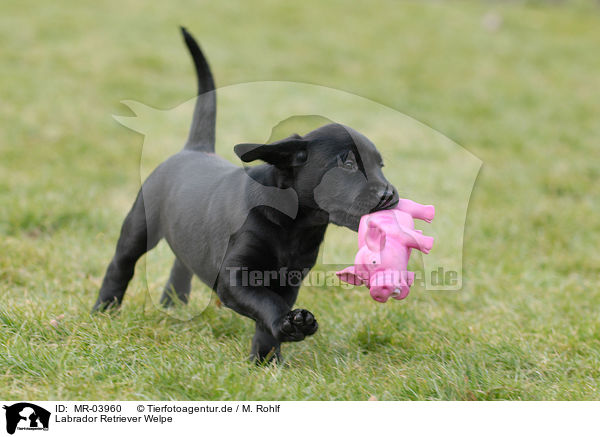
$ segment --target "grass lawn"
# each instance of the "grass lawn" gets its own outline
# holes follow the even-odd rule
[[[597,2],[363,2],[292,2],[264,1],[250,8],[243,2],[145,2],[134,0],[84,2],[3,1],[0,32],[0,399],[339,400],[430,400],[543,400],[600,399],[600,70],[600,7]],[[168,315],[157,308],[148,296],[158,293],[164,277],[146,282],[139,273],[132,282],[119,316],[89,315],[124,217],[138,190],[142,136],[117,124],[110,114],[132,115],[118,102],[130,98],[158,108],[171,108],[194,96],[195,84],[192,67],[177,29],[182,23],[195,34],[208,55],[219,86],[259,80],[299,81],[332,87],[376,101],[419,120],[466,148],[484,162],[468,210],[463,247],[463,289],[456,292],[429,292],[416,288],[405,301],[381,305],[371,300],[366,290],[305,289],[296,305],[312,310],[321,323],[318,334],[304,342],[284,345],[285,365],[260,368],[247,363],[253,323],[211,303],[202,314],[187,321],[185,308]],[[329,245],[356,241],[351,231],[329,233]],[[372,114],[357,114],[348,106],[348,115],[368,119]],[[170,255],[164,253],[164,276],[168,273]],[[203,303],[201,290],[192,305]],[[185,131],[175,136],[183,146]],[[249,122],[240,114],[239,125]]]

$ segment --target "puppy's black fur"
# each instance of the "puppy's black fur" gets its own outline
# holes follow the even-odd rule
[[[329,124],[302,136],[296,134],[272,144],[238,144],[235,153],[245,162],[263,160],[265,164],[244,168],[236,167],[214,155],[216,104],[214,82],[208,64],[194,39],[182,28],[184,38],[193,58],[198,78],[198,98],[189,137],[184,149],[164,162],[148,177],[123,225],[115,254],[107,270],[94,311],[120,305],[139,258],[165,237],[176,256],[161,302],[170,306],[173,296],[184,302],[188,300],[191,279],[194,274],[214,289],[224,305],[256,321],[256,330],[252,343],[251,356],[258,361],[280,356],[280,342],[302,340],[316,332],[318,325],[314,315],[306,309],[292,309],[297,297],[301,280],[314,265],[328,224],[333,223],[357,231],[360,216],[381,209],[392,208],[398,201],[397,192],[382,174],[382,159],[375,147],[366,137],[346,126]],[[244,272],[261,271],[263,280],[248,284]]]

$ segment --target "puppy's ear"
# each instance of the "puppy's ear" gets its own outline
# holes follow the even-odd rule
[[[234,148],[235,153],[243,162],[251,162],[257,160],[261,160],[282,169],[300,166],[306,162],[308,156],[307,149],[308,141],[296,134],[289,137],[270,144],[263,144],[245,143],[236,145]]]

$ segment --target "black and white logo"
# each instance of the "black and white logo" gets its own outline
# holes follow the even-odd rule
[[[6,411],[6,430],[11,436],[17,430],[21,431],[48,430],[51,413],[45,409],[34,404],[28,403],[17,403],[10,406],[2,406]]]

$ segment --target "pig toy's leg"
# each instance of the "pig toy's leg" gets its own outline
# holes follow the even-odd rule
[[[430,223],[433,219],[435,215],[435,209],[433,205],[423,205],[408,199],[400,199],[398,204],[396,208],[411,215],[414,218],[418,219],[423,220]]]
[[[434,239],[433,237],[423,235],[422,233],[406,227],[401,226],[402,234],[401,238],[403,244],[407,247],[417,249],[421,251],[426,254],[428,254],[432,247]]]

